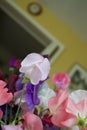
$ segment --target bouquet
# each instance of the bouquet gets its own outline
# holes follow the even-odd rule
[[[70,92],[70,78],[68,74],[64,72],[59,72],[55,73],[52,77],[52,82],[54,86],[54,90],[48,85],[47,80],[51,77],[49,76],[50,68],[50,63],[49,59],[47,55],[43,55],[36,53],[29,53],[23,60],[17,59],[14,56],[9,62],[9,74],[4,74],[1,70],[0,73],[0,129],[3,130],[55,130],[64,129],[69,130],[67,129],[74,130],[87,130],[87,91],[85,90],[77,90]]]

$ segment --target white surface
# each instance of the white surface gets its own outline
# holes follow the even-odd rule
[[[39,2],[43,3],[47,8],[51,10],[54,14],[55,15],[61,20],[65,23],[75,32],[84,40],[87,42],[87,0],[39,0]]]

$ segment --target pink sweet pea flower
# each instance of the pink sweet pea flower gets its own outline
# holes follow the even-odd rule
[[[85,129],[85,125],[87,125],[87,91],[83,90],[77,90],[75,91],[74,91],[71,93],[69,98],[68,99],[66,108],[66,112],[73,115],[75,120],[74,121],[72,116],[72,118],[71,118],[73,121],[72,124],[73,125],[77,123],[77,125],[81,125],[81,124],[78,123],[82,123],[82,125],[83,130]],[[68,124],[68,122],[65,123]]]
[[[37,116],[31,112],[27,112],[26,115],[25,113],[23,117],[24,121],[24,128],[27,130],[43,130],[43,127],[41,119]]]
[[[52,114],[55,114],[57,110],[58,107],[61,106],[62,103],[66,101],[65,100],[68,98],[68,94],[69,95],[65,89],[64,91],[61,89],[60,88],[56,96],[50,98],[48,102],[49,109]]]
[[[78,127],[75,127],[77,130],[79,126],[81,126],[82,128],[82,130],[86,128],[85,127],[87,124],[86,125],[87,121],[87,91],[83,90],[79,90],[72,92],[69,96],[68,94],[67,96],[66,91],[61,91],[62,93],[59,92],[57,96],[53,98],[52,97],[49,101],[49,108],[52,115],[52,123],[60,127],[67,128],[73,128],[73,126],[77,125]]]
[[[71,114],[67,114],[66,110],[65,112],[65,108],[67,101],[68,95],[67,91],[60,89],[59,88],[58,94],[54,97],[50,98],[48,103],[49,109],[51,113],[52,117],[51,120],[53,124],[59,127],[64,127],[66,126],[62,123],[66,120],[70,120],[69,119],[71,116]]]
[[[32,53],[28,55],[27,55],[23,61],[22,61],[20,70],[19,71],[23,73],[24,73],[25,77],[28,77],[31,81],[31,83],[35,85],[39,83],[39,81],[44,80],[47,78],[50,70],[50,63],[48,59],[43,57],[42,55],[36,53]]]
[[[57,73],[53,75],[52,80],[55,86],[56,86],[60,88],[64,89],[68,87],[70,83],[70,77],[66,74],[68,73]]]
[[[23,125],[21,124],[17,124],[19,125],[4,125],[2,126],[2,130],[24,130],[23,127]]]
[[[8,94],[8,88],[5,88],[6,84],[7,83],[1,80],[0,81],[0,106],[5,104],[11,101],[13,97],[12,93],[9,92]]]
[[[1,79],[0,82],[0,106],[5,104],[11,101],[13,97],[12,93],[8,93],[7,91],[9,90],[6,88],[5,89],[6,83],[7,82],[2,81]],[[0,120],[2,118],[3,114],[3,113],[0,109]]]

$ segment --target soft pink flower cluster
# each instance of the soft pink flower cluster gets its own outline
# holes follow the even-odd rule
[[[0,81],[0,106],[1,106],[11,101],[13,97],[12,93],[8,93],[8,89],[6,87],[5,89],[6,84],[7,83],[1,80]],[[0,119],[1,119],[3,115],[3,111],[1,109],[0,111]]]
[[[6,82],[2,80],[0,80],[0,107],[5,104],[7,104],[11,102],[14,103],[12,107],[16,105],[20,106],[21,111],[20,113],[20,117],[17,117],[18,122],[15,123],[15,120],[8,124],[1,124],[2,130],[43,130],[43,125],[42,120],[44,120],[48,122],[52,125],[58,126],[58,128],[69,128],[73,130],[87,130],[87,91],[85,90],[77,90],[70,93],[68,88],[70,84],[70,78],[67,73],[57,73],[53,75],[52,80],[52,81],[56,88],[56,90],[51,90],[53,89],[49,88],[45,80],[49,78],[50,64],[48,58],[36,53],[32,53],[28,55],[27,55],[21,63],[21,66],[19,70],[23,75],[24,79],[26,76],[28,80],[29,78],[29,81],[25,82],[23,86],[23,94],[22,89],[15,92],[9,92],[9,90],[6,86]],[[29,105],[31,105],[32,103],[31,97],[36,104],[35,95],[38,100],[39,97],[40,101],[39,105],[35,104],[32,105],[36,105],[36,109],[34,108],[31,110],[29,109],[27,104],[25,98],[26,91],[28,91],[30,95],[28,95]],[[0,111],[0,122],[3,123],[2,119],[4,115],[4,114],[1,108]],[[39,117],[40,110],[42,110],[45,112],[40,112],[44,114]],[[40,86],[39,92],[35,87],[39,87],[37,86]],[[35,89],[38,92],[36,93],[35,94]],[[29,82],[28,87],[27,82]],[[26,90],[26,85],[28,88]],[[34,87],[35,88],[33,90],[32,87]],[[32,97],[32,93],[34,93],[33,96]],[[38,112],[34,111],[37,110]],[[21,93],[22,94],[22,98],[21,95]]]
[[[8,125],[2,125],[2,130],[36,130],[34,129],[42,130],[43,128],[42,123],[39,117],[34,114],[32,114],[34,113],[28,110],[28,112],[27,112],[23,115],[22,116],[23,120],[24,118],[24,123],[22,123],[24,124],[20,123],[17,125],[10,124]],[[12,93],[8,93],[7,91],[9,90],[6,88],[5,89],[6,84],[7,83],[1,80],[0,81],[0,106],[4,104],[9,103],[11,100],[12,102],[13,97]],[[2,119],[3,115],[3,113],[1,109],[0,111],[0,121]]]
[[[59,127],[64,128],[69,128],[73,130],[85,130],[83,129],[87,130],[87,91],[85,90],[77,90],[70,93],[69,92],[69,91],[65,88],[69,86],[70,80],[69,76],[65,73],[58,73],[53,76],[53,83],[60,88],[58,89],[57,94],[56,96],[49,99],[49,106],[50,112],[52,116],[52,123]]]

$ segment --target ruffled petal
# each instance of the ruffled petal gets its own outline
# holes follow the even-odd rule
[[[8,89],[6,88],[4,88],[6,84],[5,82],[0,80],[0,106],[5,104],[11,101],[13,97],[12,93],[8,93]]]
[[[43,130],[43,127],[41,119],[37,116],[36,115],[29,112],[28,112],[23,116],[25,129],[30,130]]]
[[[23,130],[23,128],[22,124],[18,124],[20,125],[4,125],[2,126],[2,130]]]
[[[43,62],[41,61],[45,58],[39,54],[35,53],[30,53],[32,54],[27,55],[21,63],[22,66],[31,66],[39,62]]]
[[[41,80],[45,80],[47,77],[49,73],[50,69],[50,63],[48,59],[46,58],[44,58],[42,63],[39,64],[41,65],[38,65],[36,64],[39,69],[40,69],[41,73]]]

